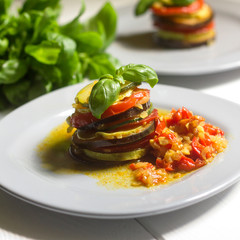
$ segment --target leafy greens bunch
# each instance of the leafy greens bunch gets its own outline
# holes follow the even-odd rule
[[[100,77],[98,82],[94,86],[91,92],[89,99],[89,107],[91,112],[93,116],[99,119],[104,112],[110,106],[117,100],[121,90],[121,86],[125,84],[125,81],[134,82],[138,84],[145,82],[149,84],[152,88],[156,85],[158,81],[158,77],[155,71],[151,67],[141,64],[128,64],[117,69],[114,75],[106,74]]]
[[[114,39],[116,30],[117,20],[117,14],[108,1],[96,15],[84,22],[80,22],[80,18],[85,11],[85,4],[83,0],[78,14],[73,20],[63,25],[58,24],[57,20],[61,10],[60,0],[26,0],[18,11],[18,16],[9,14],[9,10],[12,0],[0,0],[0,110],[12,106],[18,106],[36,97],[51,91],[55,89],[80,82],[85,77],[95,79],[104,74],[109,73],[114,73],[118,62],[115,58],[105,52],[106,49]]]

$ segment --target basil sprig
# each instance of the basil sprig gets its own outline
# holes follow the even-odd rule
[[[139,1],[136,6],[135,11],[135,15],[138,16],[143,14],[154,4],[152,3],[158,2],[164,5],[165,6],[173,7],[174,6],[178,7],[185,6],[189,5],[195,1],[195,0],[161,0],[139,0]]]
[[[91,92],[89,99],[89,107],[94,117],[100,119],[102,114],[118,99],[119,94],[121,90],[121,85],[123,85],[126,81],[140,83],[144,82],[148,83],[152,88],[157,84],[158,80],[157,74],[153,69],[148,66],[141,64],[130,64],[119,68],[116,70],[116,74],[114,76],[109,74],[102,76],[99,80],[94,86]]]
[[[20,6],[18,10],[15,14],[11,13],[11,4],[15,1],[11,0],[0,0],[0,111],[11,107],[16,107],[41,95],[62,87],[74,84],[81,82],[85,78],[96,79],[106,73],[115,74],[115,70],[119,65],[118,60],[105,51],[114,39],[116,33],[118,17],[116,12],[111,3],[107,1],[98,12],[88,19],[84,18],[83,14],[87,11],[85,4],[86,0],[79,0],[80,9],[76,17],[64,24],[58,23],[58,17],[61,13],[61,0],[29,0],[19,1]]]
[[[135,15],[138,16],[143,14],[151,7],[154,2],[156,2],[156,0],[140,0],[136,6],[135,11]]]
[[[197,0],[170,0],[172,1],[165,0],[161,0],[162,3],[167,6],[177,6],[182,7],[180,6],[185,6],[189,5],[195,1]]]

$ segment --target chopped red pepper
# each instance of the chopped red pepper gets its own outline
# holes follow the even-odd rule
[[[202,159],[199,159],[199,158],[195,160],[195,169],[197,169],[205,165],[206,165],[206,161]]]
[[[166,161],[158,157],[156,160],[156,167],[159,168],[163,168],[167,171],[174,171],[173,167],[171,163],[167,163]]]
[[[155,167],[150,163],[148,162],[140,162],[138,163],[131,163],[129,166],[129,167],[131,170],[135,170],[140,168],[147,169],[151,169]]]
[[[187,157],[183,155],[179,161],[175,161],[175,163],[177,170],[184,171],[191,171],[195,169],[196,169],[196,165],[194,161],[190,158]]]
[[[165,121],[161,121],[158,117],[155,122],[156,126],[155,130],[155,134],[159,136],[161,135],[163,130],[166,126],[166,125]]]
[[[193,153],[199,157],[201,157],[201,153],[204,148],[204,147],[203,145],[199,143],[198,139],[195,137],[193,137],[191,145],[192,147]]]
[[[168,125],[172,125],[177,124],[180,120],[185,119],[190,119],[193,115],[187,108],[183,107],[181,109],[180,107],[177,111],[174,109],[171,111],[172,115],[171,119],[168,119],[167,121]]]
[[[224,134],[224,133],[221,129],[210,124],[205,124],[203,127],[205,131],[206,132],[207,132],[211,135],[215,135],[213,136],[220,134],[222,137]]]
[[[204,138],[200,138],[199,140],[200,144],[202,144],[204,146],[208,146],[212,144],[211,138],[209,137],[210,136],[205,133],[204,136]]]

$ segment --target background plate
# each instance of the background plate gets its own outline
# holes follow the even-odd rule
[[[240,4],[235,2],[219,0],[211,0],[207,1],[215,11],[217,36],[215,43],[210,46],[203,46],[195,48],[175,50],[173,49],[162,49],[154,44],[152,37],[154,30],[152,24],[150,12],[142,16],[138,17],[134,16],[134,5],[120,9],[119,10],[119,17],[118,36],[115,42],[110,47],[108,51],[118,58],[123,65],[130,63],[142,63],[150,66],[160,74],[171,75],[195,75],[213,73],[224,71],[240,67],[240,16],[239,12]]]
[[[84,83],[62,89],[41,97],[15,110],[0,121],[0,151],[1,155],[0,164],[0,186],[6,191],[31,203],[53,210],[75,215],[96,218],[129,218],[153,215],[171,211],[196,203],[221,191],[237,181],[240,176],[239,148],[240,136],[239,126],[240,118],[240,107],[236,104],[191,90],[161,85],[155,86],[151,93],[151,98],[155,107],[170,109],[185,106],[197,114],[205,116],[208,121],[220,127],[225,131],[229,144],[228,148],[223,154],[219,154],[213,162],[176,183],[151,189],[140,188],[132,189],[121,189],[109,190],[96,184],[96,180],[81,174],[56,174],[41,167],[40,160],[36,152],[36,147],[52,129],[64,121],[73,111],[71,107],[74,97],[80,88],[88,82]]]

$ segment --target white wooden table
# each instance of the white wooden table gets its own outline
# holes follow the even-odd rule
[[[239,183],[217,195],[199,203],[183,209],[169,213],[156,216],[137,219],[123,220],[96,220],[66,215],[54,212],[37,207],[17,199],[0,190],[0,240],[19,239],[68,240],[76,239],[89,240],[105,240],[109,239],[120,240],[130,239],[143,240],[157,239],[176,240],[201,240],[205,239],[232,240],[240,239],[239,223],[240,183]],[[218,96],[236,103],[240,104],[240,69],[227,72],[205,76],[189,77],[160,77],[160,83],[174,85],[194,89],[212,95]],[[69,1],[64,1],[64,13],[65,19],[73,14],[72,9],[73,4],[79,7],[79,0]],[[102,0],[86,0],[90,15],[100,7],[104,1]],[[129,0],[112,0],[115,7],[123,6],[129,3]],[[7,113],[1,112],[0,118],[4,117]]]

